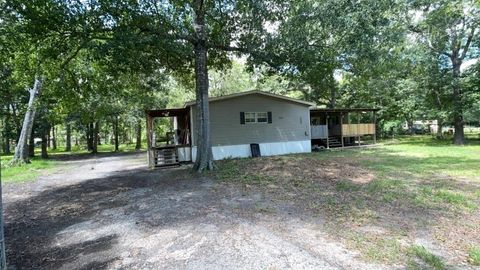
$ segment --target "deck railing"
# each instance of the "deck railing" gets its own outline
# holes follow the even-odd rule
[[[342,127],[342,135],[345,136],[354,136],[371,134],[375,134],[375,124],[371,123],[366,123],[368,124],[343,124]]]

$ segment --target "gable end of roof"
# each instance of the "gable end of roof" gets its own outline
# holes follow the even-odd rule
[[[315,103],[302,100],[288,97],[271,93],[257,90],[251,90],[253,91],[249,91],[243,92],[227,95],[217,97],[209,98],[209,102],[213,102],[231,99],[244,96],[251,95],[261,95],[265,96],[279,99],[311,107],[316,105]],[[185,107],[187,107],[192,106],[196,104],[196,101],[185,102]]]

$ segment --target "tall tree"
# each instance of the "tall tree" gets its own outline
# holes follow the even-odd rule
[[[198,171],[213,169],[213,158],[210,139],[209,106],[208,102],[209,90],[208,71],[210,66],[223,66],[229,62],[228,53],[233,52],[247,54],[251,56],[259,55],[259,51],[265,48],[261,46],[267,36],[266,22],[279,20],[284,9],[285,2],[273,0],[264,1],[242,0],[209,1],[203,0],[188,1],[184,0],[173,0],[160,2],[151,0],[147,0],[136,3],[122,3],[122,5],[109,5],[107,9],[111,11],[111,17],[114,22],[117,42],[131,54],[131,48],[143,52],[142,60],[152,59],[156,62],[172,70],[185,72],[193,69],[195,76],[195,81],[197,114],[197,143],[197,156],[194,167]],[[131,15],[126,18],[122,15],[126,12]],[[138,65],[137,61],[133,61],[130,66]]]
[[[454,144],[461,145],[465,144],[464,125],[465,124],[463,115],[465,103],[463,91],[461,84],[461,67],[465,60],[466,60],[479,54],[479,47],[473,45],[477,43],[480,37],[480,2],[472,0],[433,0],[429,1],[411,1],[411,7],[408,14],[411,19],[410,26],[410,30],[417,35],[417,40],[425,44],[440,59],[448,60],[446,64],[451,72],[451,79],[450,84],[451,92],[451,96],[453,103],[452,112],[455,134],[453,140]]]

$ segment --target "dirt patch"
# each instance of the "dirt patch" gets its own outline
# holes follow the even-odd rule
[[[433,252],[438,253],[451,268],[473,268],[467,264],[467,252],[469,247],[480,245],[478,225],[480,221],[477,212],[472,213],[470,209],[476,209],[474,205],[456,192],[448,190],[469,190],[477,184],[471,183],[467,186],[457,187],[441,179],[432,180],[414,179],[407,181],[396,180],[387,174],[378,175],[362,166],[359,159],[350,157],[318,159],[312,154],[222,161],[214,177],[227,184],[249,192],[262,194],[268,203],[261,206],[267,212],[280,213],[291,212],[303,217],[307,216],[322,219],[322,229],[332,240],[359,252],[365,260],[386,263],[392,265],[408,265],[413,259],[409,253],[410,247],[418,244],[419,239],[427,239]]]
[[[293,178],[318,181],[322,183],[329,182],[336,182],[348,180],[354,183],[367,183],[373,180],[374,176],[371,172],[362,168],[359,164],[346,162],[345,160],[334,159],[326,161],[313,158],[300,158],[287,156],[285,157],[268,157],[256,160],[248,163],[249,168],[244,167],[244,169],[257,172],[268,177],[271,177],[284,180],[289,180]]]
[[[219,161],[219,169],[209,175],[196,175],[186,166],[162,170],[147,170],[144,157],[144,153],[131,155],[116,155],[66,161],[71,166],[68,170],[41,178],[37,181],[18,185],[5,185],[4,190],[6,224],[7,256],[9,264],[14,269],[300,269],[403,269],[409,264],[408,249],[414,244],[421,244],[447,261],[448,269],[475,269],[464,262],[468,245],[479,245],[478,211],[467,213],[439,207],[445,204],[444,200],[459,200],[463,198],[444,191],[426,190],[419,194],[409,185],[388,179],[379,180],[375,173],[366,169],[354,158],[317,159],[312,155]],[[414,199],[420,195],[440,199],[433,206],[416,204]],[[446,183],[432,186],[439,189],[451,188]]]
[[[249,188],[214,181],[208,177],[192,174],[189,167],[181,167],[164,170],[147,170],[143,154],[120,156],[107,156],[86,160],[75,160],[70,170],[18,186],[6,185],[5,198],[7,257],[9,266],[13,269],[225,269],[386,269],[386,265],[367,263],[361,260],[357,252],[352,252],[339,243],[327,237],[322,230],[322,220],[297,213],[288,204],[272,201],[253,185]]]

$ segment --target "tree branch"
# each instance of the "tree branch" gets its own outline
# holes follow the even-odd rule
[[[472,26],[471,31],[468,37],[467,36],[467,41],[464,47],[463,46],[463,51],[461,57],[460,55],[460,60],[463,60],[465,58],[469,48],[473,39],[474,34],[476,29],[474,26]]]
[[[270,66],[272,68],[276,70],[277,70],[277,67],[274,62],[273,62],[268,58],[264,56],[257,52],[257,51],[242,47],[237,47],[224,45],[207,43],[207,48],[213,48],[229,52],[236,52],[245,54],[249,54],[254,56],[258,59]]]

